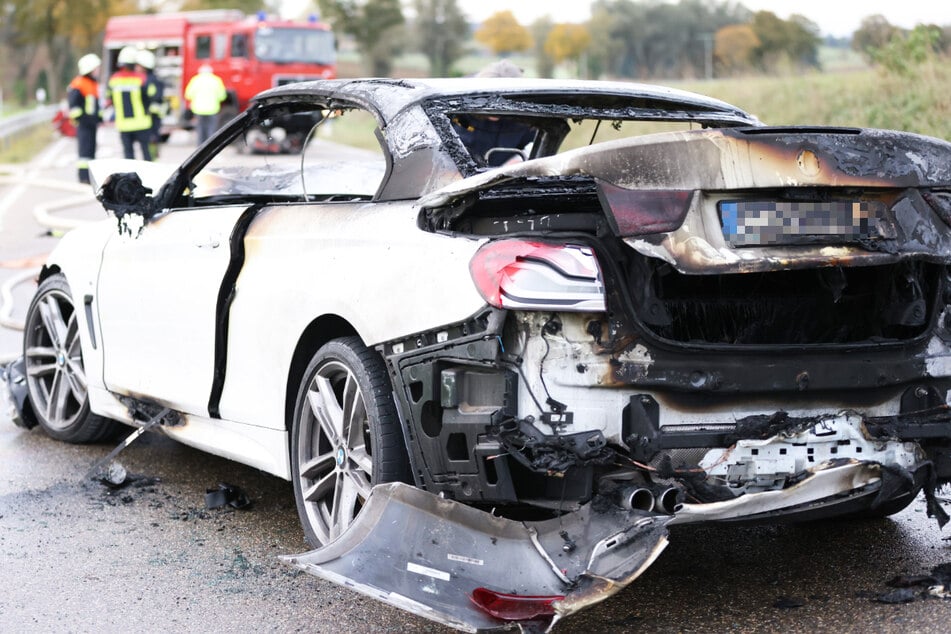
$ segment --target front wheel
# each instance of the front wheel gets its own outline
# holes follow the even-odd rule
[[[55,274],[41,282],[28,310],[24,332],[24,356],[29,398],[38,422],[46,433],[56,439],[73,443],[89,443],[104,440],[118,431],[117,423],[90,413],[85,370],[82,357],[79,323],[68,284],[63,274]]]
[[[398,416],[392,400],[390,383],[381,357],[354,336],[329,341],[316,352],[304,374],[295,405],[291,443],[292,478],[298,510],[307,540],[313,546],[327,545],[352,524],[362,508],[373,485],[393,481],[410,481],[409,463]]]

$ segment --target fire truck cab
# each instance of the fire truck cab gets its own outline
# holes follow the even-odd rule
[[[116,68],[119,51],[129,45],[150,50],[156,55],[155,73],[164,83],[168,113],[163,126],[163,136],[173,127],[192,128],[191,115],[183,96],[185,86],[201,65],[208,64],[223,81],[229,96],[223,107],[223,119],[246,108],[251,97],[265,89],[297,81],[334,78],[336,74],[336,54],[334,36],[329,26],[314,19],[305,22],[271,19],[262,14],[247,16],[238,10],[210,10],[157,14],[116,16],[107,21],[104,38],[103,76],[108,77]]]

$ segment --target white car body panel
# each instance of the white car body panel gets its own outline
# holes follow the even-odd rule
[[[103,369],[104,383],[110,390],[132,396],[146,396],[188,414],[206,415],[214,365],[215,317],[219,288],[230,259],[229,237],[235,221],[244,210],[243,206],[174,211],[152,222],[137,235],[117,234],[106,244],[98,288],[98,314],[103,334],[103,345],[109,349],[134,350],[134,354],[109,354]]]
[[[283,429],[287,373],[261,372],[261,368],[288,368],[301,334],[316,317],[335,314],[350,323],[368,346],[387,340],[466,319],[486,304],[471,281],[467,264],[483,241],[454,238],[419,231],[415,225],[415,212],[398,203],[373,205],[338,203],[303,210],[299,205],[277,206],[266,209],[252,225],[245,239],[246,261],[238,279],[229,327],[228,366],[220,407],[222,417],[261,426]],[[433,288],[452,289],[433,302]],[[381,236],[385,236],[386,247],[381,250]]]
[[[269,429],[223,420],[191,415],[185,415],[181,426],[159,426],[159,430],[178,441],[202,451],[251,466],[287,480],[291,477],[288,449],[288,439],[286,430]],[[126,406],[110,391],[100,388],[91,388],[89,392],[90,406],[94,413],[135,426]]]

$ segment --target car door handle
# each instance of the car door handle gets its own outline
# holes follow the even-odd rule
[[[202,241],[197,242],[196,245],[199,248],[218,248],[220,244],[220,238],[216,236],[209,236]]]

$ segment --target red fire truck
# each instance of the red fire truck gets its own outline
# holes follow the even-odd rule
[[[238,10],[210,10],[171,13],[117,16],[107,21],[104,38],[103,78],[107,78],[115,68],[119,50],[129,45],[150,50],[156,55],[156,75],[165,82],[169,114],[163,127],[190,127],[190,115],[183,97],[184,88],[201,65],[209,64],[225,83],[229,98],[223,107],[223,116],[244,110],[252,96],[265,89],[291,82],[336,77],[336,56],[334,36],[329,26],[314,19],[303,23],[269,18],[263,15],[247,16]]]

